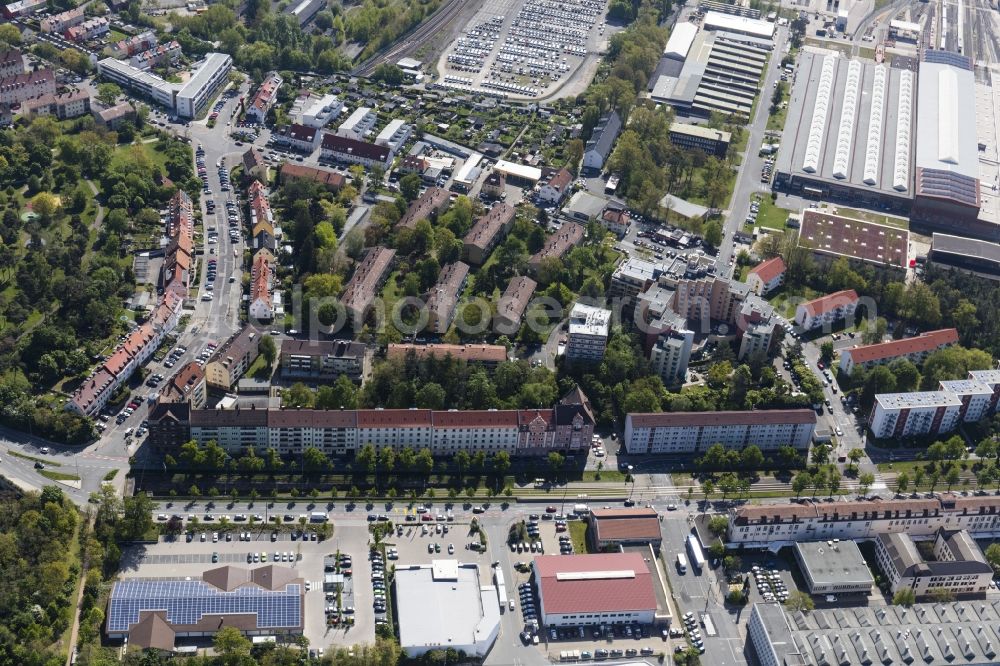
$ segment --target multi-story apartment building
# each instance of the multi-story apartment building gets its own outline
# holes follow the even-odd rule
[[[393,155],[398,154],[404,145],[412,135],[413,130],[413,126],[405,123],[402,119],[394,119],[389,122],[378,135],[375,140],[375,144],[388,147]]]
[[[46,95],[54,95],[56,91],[55,77],[51,69],[42,69],[27,73],[17,74],[0,79],[0,104],[11,105],[18,105],[30,99]]]
[[[955,328],[949,328],[922,333],[915,337],[868,345],[858,346],[841,351],[839,369],[849,376],[857,365],[868,370],[877,365],[889,363],[897,359],[905,358],[917,364],[923,362],[929,354],[957,343],[959,334]]]
[[[374,128],[377,121],[377,115],[371,108],[365,107],[359,107],[339,126],[336,132],[336,136],[357,141],[362,142],[365,138]]]
[[[523,276],[515,276],[511,280],[497,304],[496,314],[494,320],[494,329],[498,334],[511,335],[516,334],[520,328],[527,308],[537,287],[537,283],[530,278]]]
[[[614,144],[622,129],[622,120],[618,113],[613,111],[600,119],[591,134],[591,139],[586,143],[583,161],[583,168],[591,170],[601,170],[610,155]]]
[[[783,259],[779,256],[764,261],[750,270],[747,275],[746,281],[753,293],[759,296],[764,296],[778,288],[783,284],[786,268]]]
[[[272,133],[272,137],[279,145],[285,145],[294,150],[300,152],[310,154],[314,151],[322,134],[317,128],[302,124],[292,123],[292,124],[275,128]]]
[[[624,444],[629,454],[690,454],[703,452],[713,445],[720,444],[728,449],[740,450],[753,444],[763,451],[775,450],[783,446],[789,446],[801,451],[807,450],[814,434],[816,423],[816,413],[809,409],[780,410],[652,413],[643,414],[631,413],[626,416]]]
[[[328,94],[321,97],[318,97],[308,102],[302,115],[302,124],[316,129],[320,129],[339,116],[344,107],[343,102],[333,94]]]
[[[175,103],[176,85],[168,83],[161,78],[150,72],[134,67],[127,63],[113,58],[106,58],[98,62],[98,73],[104,79],[115,83],[136,93],[140,96],[150,100],[172,111],[175,110]]]
[[[248,313],[251,320],[258,322],[270,321],[274,317],[275,311],[273,306],[271,289],[272,271],[266,255],[259,253],[254,257],[251,273],[250,301],[248,307]]]
[[[599,220],[603,227],[620,238],[627,234],[631,223],[630,216],[627,210],[628,209],[608,206],[603,212]]]
[[[325,132],[322,140],[321,159],[332,162],[351,164],[359,164],[363,166],[385,168],[392,159],[392,154],[388,147],[380,146],[362,141]]]
[[[281,344],[280,355],[281,376],[291,379],[301,378],[331,380],[345,374],[353,381],[360,383],[370,373],[371,353],[367,346],[358,342],[335,340],[328,341],[284,339]]]
[[[0,79],[4,79],[25,73],[25,69],[23,56],[20,50],[16,49],[7,49],[5,50],[0,50]]]
[[[662,265],[634,257],[630,258],[618,265],[613,273],[608,294],[609,298],[615,298],[623,300],[626,304],[633,304],[636,297],[647,290],[651,285],[655,284],[664,269]]]
[[[565,222],[560,228],[547,238],[542,248],[529,259],[528,268],[533,273],[537,273],[544,259],[549,258],[560,259],[575,246],[579,245],[585,236],[585,231],[583,226],[574,222]]]
[[[729,509],[728,547],[774,548],[800,541],[839,539],[875,539],[879,534],[904,532],[914,537],[930,538],[942,527],[951,530],[968,530],[974,538],[997,538],[1000,534],[1000,496],[962,496],[945,493],[934,498],[916,499],[860,500],[830,503],[805,501],[795,504],[750,506],[746,505]]]
[[[575,303],[570,313],[568,342],[565,354],[568,361],[575,361],[596,363],[603,359],[610,331],[611,310],[579,303]]]
[[[686,374],[692,350],[694,333],[686,328],[672,328],[658,336],[656,341],[651,349],[649,357],[652,369],[662,380],[665,386],[677,386],[683,384],[686,378]]]
[[[436,358],[443,359],[449,356],[457,360],[482,365],[488,369],[493,369],[498,365],[508,360],[506,347],[502,345],[472,344],[459,345],[455,344],[437,344],[389,343],[386,356],[388,360],[405,359],[412,353],[416,359]]]
[[[21,109],[23,114],[34,115],[50,115],[62,120],[74,118],[91,113],[91,97],[88,91],[81,89],[57,95],[48,94],[22,102]]]
[[[437,283],[425,296],[426,309],[428,317],[427,330],[442,336],[447,332],[455,318],[460,295],[466,286],[470,266],[460,261],[446,265],[441,271]]]
[[[1000,392],[1000,371],[994,370],[970,371],[967,380],[940,381],[939,390],[898,394],[876,394],[876,403],[869,420],[869,426],[874,436],[880,438],[938,434],[952,431],[962,422],[974,422],[996,413]]]
[[[189,403],[192,408],[201,409],[205,407],[207,395],[207,386],[203,369],[197,362],[192,361],[186,364],[167,381],[159,395],[159,401],[170,403]]]
[[[329,169],[284,162],[280,168],[280,176],[282,183],[297,180],[308,180],[319,184],[331,192],[337,192],[346,184],[347,180],[343,174]]]
[[[246,117],[250,120],[260,123],[264,123],[269,112],[273,107],[277,100],[278,91],[283,82],[282,77],[276,73],[272,72],[266,76],[246,109]]]
[[[208,53],[203,60],[192,73],[187,82],[180,87],[176,94],[176,114],[183,118],[197,118],[206,110],[209,104],[221,88],[228,82],[229,74],[232,69],[232,59],[229,55],[222,53]]]
[[[902,532],[878,534],[875,539],[876,561],[887,581],[893,594],[903,589],[912,589],[917,598],[925,597],[937,590],[944,590],[956,596],[983,594],[989,589],[994,573],[977,544],[966,530],[948,530],[941,526],[934,534],[933,560],[924,560],[909,533]]]
[[[246,324],[242,329],[233,334],[225,343],[216,350],[204,367],[206,380],[209,387],[228,392],[232,387],[253,363],[259,355],[259,346],[262,332]]]
[[[493,205],[491,209],[477,219],[463,240],[463,259],[474,265],[482,265],[487,259],[492,251],[503,239],[513,226],[515,215],[514,209],[506,203],[500,202]]]
[[[48,34],[55,33],[62,33],[68,28],[80,24],[85,20],[84,8],[82,6],[41,19],[40,23],[41,31]]]
[[[794,321],[804,330],[812,330],[824,326],[828,327],[841,320],[849,320],[854,314],[859,298],[855,290],[851,289],[836,292],[798,305]]]
[[[438,215],[446,209],[449,203],[450,195],[448,191],[439,187],[429,187],[415,200],[409,206],[407,210],[396,224],[396,229],[409,228],[415,228],[417,222]]]
[[[356,265],[354,273],[346,286],[342,295],[341,300],[351,320],[355,330],[359,330],[362,325],[367,314],[380,290],[391,272],[396,250],[377,246],[369,249],[361,261]]]
[[[703,150],[706,154],[725,158],[731,139],[731,133],[705,126],[675,122],[669,127],[669,138],[673,144],[685,148]]]
[[[554,451],[570,453],[586,451],[590,445],[595,420],[586,397],[577,387],[551,409],[459,411],[438,411],[419,409],[324,410],[298,409],[260,409],[172,410],[163,423],[170,437],[166,439],[157,420],[150,420],[151,435],[166,451],[191,439],[201,442],[212,440],[234,454],[251,446],[259,450],[271,447],[283,455],[302,453],[306,447],[315,447],[329,455],[349,455],[370,442],[375,448],[428,448],[436,456],[448,456],[460,451],[492,453],[504,451],[512,455],[543,456]],[[154,410],[153,414],[167,416],[164,410]]]
[[[65,36],[69,41],[80,42],[96,39],[110,32],[110,24],[107,18],[101,17],[96,17],[70,27],[65,30]]]
[[[573,180],[572,174],[567,169],[563,168],[553,172],[545,182],[541,186],[538,193],[538,199],[540,203],[556,206],[560,205],[566,197],[570,190]]]

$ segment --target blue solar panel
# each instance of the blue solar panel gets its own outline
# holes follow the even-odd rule
[[[250,585],[226,592],[198,580],[150,580],[135,579],[118,582],[113,588],[109,607],[108,632],[127,632],[132,624],[138,623],[140,611],[166,610],[168,622],[175,625],[197,624],[204,615],[255,614],[258,628],[294,628],[302,625],[301,608],[301,585],[289,584],[285,589],[273,591]]]

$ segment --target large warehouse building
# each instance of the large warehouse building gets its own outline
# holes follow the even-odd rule
[[[536,557],[533,563],[535,580],[539,593],[543,624],[550,627],[554,626],[614,624],[651,624],[655,619],[657,604],[653,576],[640,552],[573,555],[549,555]]]
[[[915,131],[914,106],[917,80],[914,72],[856,59],[848,60],[838,55],[803,52],[790,99],[781,150],[776,161],[775,187],[821,198],[830,198],[906,212],[911,204],[913,140]]]

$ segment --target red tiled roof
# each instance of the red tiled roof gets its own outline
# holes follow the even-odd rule
[[[563,168],[552,174],[546,185],[560,192],[572,182],[572,174],[567,169]]]
[[[509,428],[516,429],[518,425],[518,412],[514,410],[504,410],[490,411],[479,410],[475,411],[436,411],[432,413],[434,428]]]
[[[346,179],[342,174],[325,169],[285,162],[281,167],[280,174],[283,180],[287,178],[311,180],[325,186],[329,189],[338,190],[346,183]]]
[[[784,261],[781,257],[775,257],[759,264],[752,269],[748,273],[757,275],[763,283],[767,284],[785,272],[786,268]]]
[[[430,187],[417,199],[411,203],[407,210],[397,224],[396,228],[413,228],[420,220],[429,218],[433,211],[441,211],[443,207],[447,205],[450,197],[448,191],[438,187]]]
[[[926,332],[916,337],[893,341],[857,347],[846,350],[842,353],[849,354],[854,363],[862,363],[899,357],[906,355],[933,351],[941,346],[954,344],[958,343],[958,334],[956,329],[950,328]]]
[[[358,428],[419,427],[425,427],[430,428],[433,420],[431,410],[423,409],[378,409],[374,410],[358,410],[357,415]]]
[[[789,409],[785,410],[724,411],[706,412],[639,413],[631,413],[627,415],[634,427],[686,427],[740,425],[765,425],[781,423],[800,424],[816,423],[816,413],[809,409]]]
[[[662,538],[658,516],[655,510],[642,508],[643,509],[596,509],[592,511],[592,525],[596,532],[596,538],[598,542],[613,540],[647,540],[651,542],[659,542]]]
[[[574,222],[567,222],[548,238],[541,249],[529,259],[529,265],[536,269],[542,260],[549,257],[561,258],[573,247],[577,245],[583,240],[585,233],[583,226]]]
[[[823,314],[842,306],[857,302],[858,296],[854,289],[839,291],[804,303],[799,307],[804,307],[810,315],[815,316]]]
[[[513,220],[515,212],[513,208],[505,203],[497,203],[488,211],[477,219],[473,226],[466,235],[463,242],[467,245],[471,245],[481,248],[488,247],[499,232],[509,223]]]
[[[547,555],[534,558],[535,577],[539,581],[544,614],[568,614],[637,611],[655,611],[657,606],[652,577],[642,555],[638,553],[614,553],[610,554],[566,555]],[[588,578],[576,580],[570,579],[560,579],[559,574],[592,574]],[[618,572],[632,572],[632,574],[622,573],[620,577],[610,577]]]

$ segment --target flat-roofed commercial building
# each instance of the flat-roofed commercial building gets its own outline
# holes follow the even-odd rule
[[[766,39],[772,39],[776,24],[764,20],[714,11],[708,11],[705,15],[702,23],[704,30],[711,30],[722,31]]]
[[[956,595],[982,594],[989,589],[994,573],[977,544],[966,530],[947,530],[942,527],[935,534],[932,560],[925,560],[908,533],[889,533],[879,534],[875,541],[877,562],[890,586],[890,591],[894,594],[902,589],[912,589],[917,598],[928,596],[936,590],[944,590]]]
[[[802,572],[808,589],[811,594],[825,594],[870,593],[874,586],[874,579],[857,545],[853,541],[829,540],[830,541],[797,542],[794,547],[794,554]]]
[[[1000,496],[963,496],[944,492],[935,498],[919,499],[859,500],[830,503],[805,500],[797,504],[758,506],[741,506],[728,510],[729,524],[726,539],[728,547],[765,548],[775,549],[801,541],[874,539],[878,534],[904,532],[916,537],[932,537],[939,528],[968,530],[976,539],[997,538],[1000,534]]]
[[[926,332],[910,338],[868,345],[864,345],[842,350],[839,365],[840,371],[848,375],[858,366],[869,369],[877,365],[886,364],[898,359],[904,358],[916,364],[922,363],[928,355],[958,342],[958,333],[956,329],[950,328]]]
[[[1000,244],[941,233],[933,233],[929,257],[932,262],[954,266],[965,270],[985,273],[995,275],[1000,275]]]
[[[623,546],[650,545],[659,550],[662,540],[659,517],[655,510],[647,508],[629,508],[601,509],[595,508],[590,513],[588,535],[593,546],[598,550]]]
[[[835,53],[824,54],[804,51],[799,58],[798,69],[788,102],[788,110],[779,153],[775,165],[775,187],[812,196],[908,212],[912,203],[914,150],[916,142],[917,113],[916,108],[917,78],[914,72],[863,59],[847,59]]]
[[[724,157],[727,151],[731,140],[731,133],[700,125],[675,122],[669,127],[669,136],[672,143],[678,146],[691,149],[699,149],[710,155]]]
[[[395,568],[394,580],[396,613],[399,624],[400,646],[410,658],[418,657],[431,650],[456,649],[471,657],[484,657],[491,649],[499,633],[501,620],[497,591],[488,579],[483,579],[476,564],[459,563],[456,559],[432,560],[430,564],[412,565],[401,564]]]
[[[623,443],[630,454],[690,454],[703,452],[716,443],[729,449],[740,450],[753,444],[763,451],[789,446],[799,450],[807,450],[812,440],[816,425],[816,413],[808,408],[807,409],[771,410],[703,412],[627,413]]]
[[[534,558],[533,566],[540,602],[542,623],[547,626],[638,624],[652,624],[657,610],[657,604],[653,577],[641,552],[567,555],[545,555]]]
[[[882,267],[904,270],[908,267],[909,251],[909,232],[902,228],[878,224],[841,216],[814,209],[809,209],[803,212],[797,245],[810,250],[820,262],[827,264],[841,257],[857,260]]]

